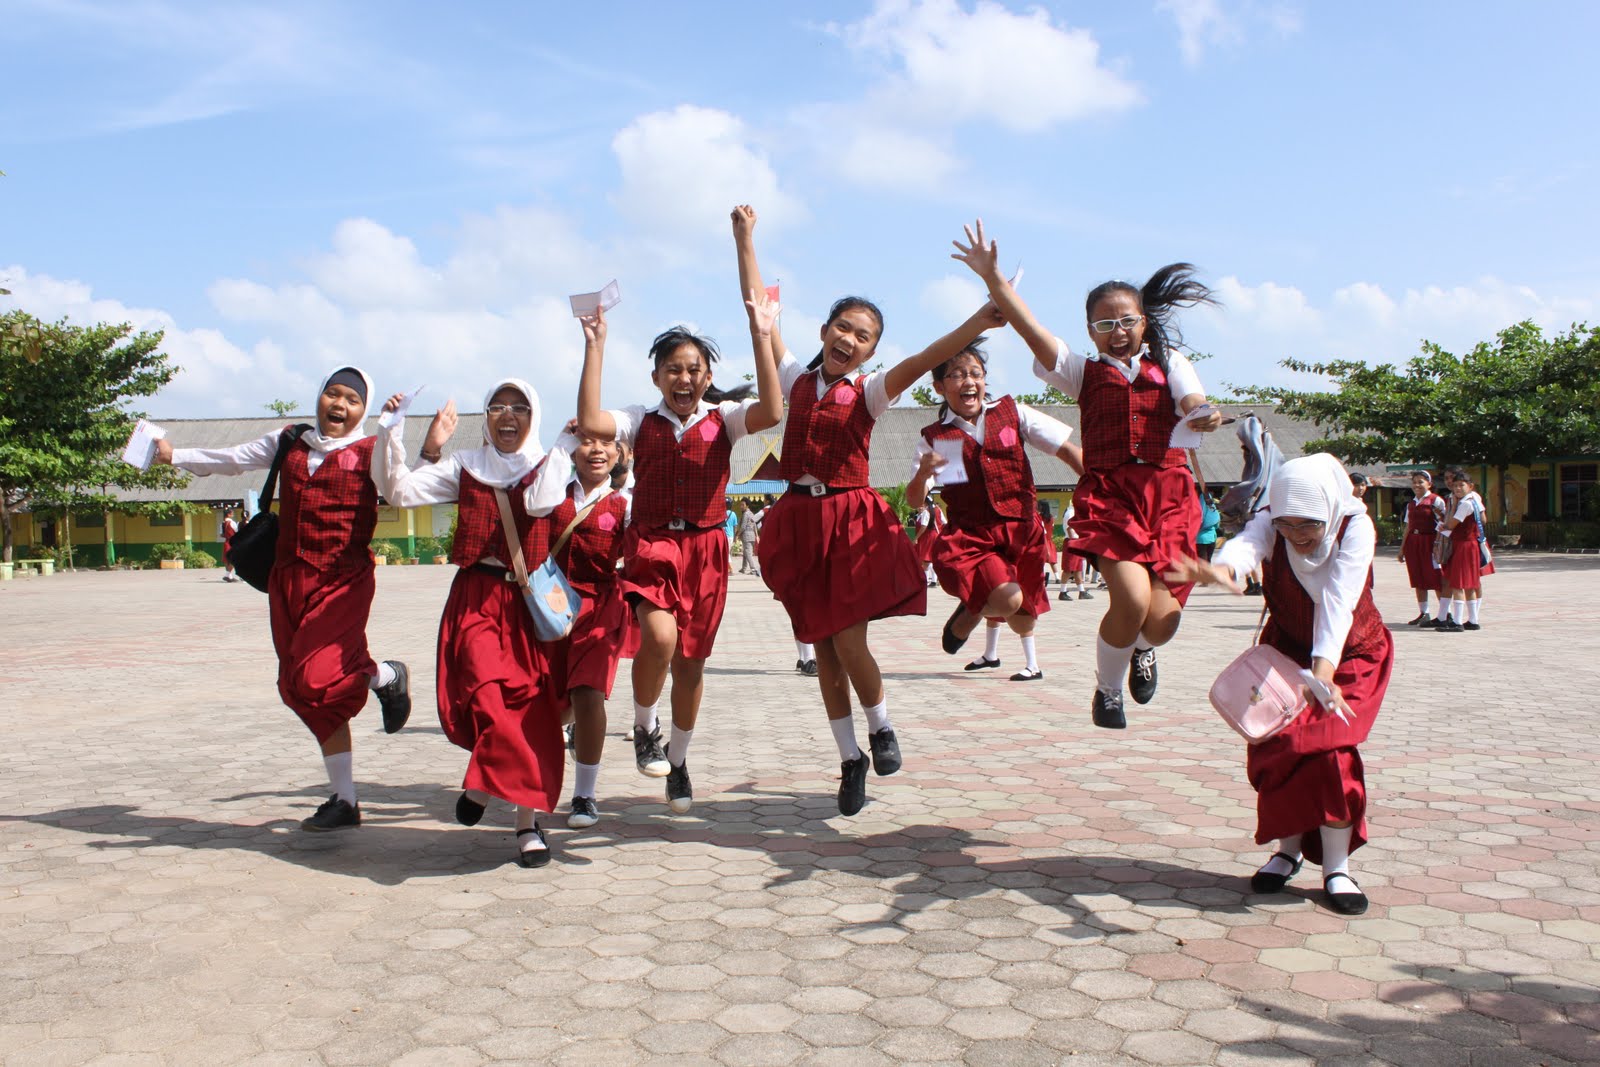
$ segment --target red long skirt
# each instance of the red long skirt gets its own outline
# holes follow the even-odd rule
[[[1202,514],[1188,467],[1160,468],[1151,465],[1129,462],[1108,470],[1090,469],[1081,479],[1073,497],[1074,513],[1072,525],[1077,537],[1066,544],[1069,551],[1089,557],[1146,564],[1158,580],[1178,560],[1192,557]],[[1167,587],[1180,604],[1185,604],[1193,584]]]
[[[270,573],[268,591],[269,616],[273,643],[279,661],[278,686],[280,697],[322,743],[360,712],[368,700],[371,679],[378,670],[367,649],[366,628],[375,591],[373,564],[342,571],[322,571],[300,559],[276,564]]]
[[[858,623],[889,617],[926,614],[927,588],[922,566],[908,537],[883,498],[868,487],[821,497],[786,492],[764,518],[759,554],[763,579],[788,612],[796,639],[807,644],[829,638]],[[948,527],[940,536],[941,543],[949,534]]]
[[[1412,535],[1404,541],[1405,562],[1410,587],[1418,591],[1438,590],[1441,586],[1439,568],[1433,564],[1433,554],[1436,538],[1432,536]]]
[[[689,659],[705,659],[710,656],[725,608],[730,569],[729,541],[722,527],[676,531],[668,529],[643,530],[631,525],[625,537],[621,588],[630,608],[641,600],[673,613],[678,629],[678,650]]]
[[[1281,733],[1248,749],[1247,770],[1249,781],[1258,794],[1256,842],[1260,844],[1301,833],[1303,853],[1314,863],[1321,863],[1322,851],[1319,827],[1349,820],[1352,824],[1351,852],[1367,842],[1366,799],[1363,764],[1357,746],[1366,740],[1382,704],[1392,670],[1394,653],[1393,639],[1385,631],[1383,648],[1372,654],[1349,658],[1338,665],[1334,678],[1353,714],[1353,722],[1347,724],[1334,715],[1309,708]],[[1270,621],[1261,639],[1294,658],[1298,650],[1280,637]]]
[[[1478,542],[1474,540],[1456,541],[1452,549],[1450,557],[1443,566],[1441,580],[1445,586],[1453,590],[1477,590],[1481,588],[1481,564]]]
[[[999,586],[1014,582],[1020,585],[1023,595],[1022,613],[1037,617],[1051,609],[1044,576],[1045,547],[1049,542],[1038,522],[1024,520],[1000,523],[974,530],[948,528],[940,539],[932,563],[942,589],[960,602],[970,614],[982,615],[991,593]]]
[[[532,624],[516,584],[472,568],[462,568],[455,577],[441,618],[437,659],[437,698],[441,725],[448,740],[471,753],[462,786],[523,806],[551,812],[560,799],[565,761],[559,706],[551,691],[543,652],[533,635]]]
[[[596,589],[574,585],[583,601],[582,608],[567,639],[543,645],[549,664],[549,675],[563,704],[572,690],[583,687],[599,690],[608,699],[611,695],[619,663],[626,645],[630,615],[620,588],[615,581]]]

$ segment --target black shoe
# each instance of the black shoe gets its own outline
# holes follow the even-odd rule
[[[958,606],[944,626],[942,633],[942,648],[948,654],[954,655],[960,650],[971,636],[970,631],[967,637],[957,637],[953,630],[953,623],[965,613],[964,607]]]
[[[1001,662],[998,658],[994,659],[990,659],[985,656],[965,665],[963,669],[969,672],[987,669],[992,669],[1000,667]]]
[[[1025,682],[1029,681],[1042,680],[1044,676],[1042,670],[1029,668],[1023,670],[1010,676],[1010,680]]]
[[[531,829],[517,830],[516,835],[518,846],[517,862],[520,867],[531,869],[544,867],[551,862],[552,852],[544,832],[537,824]],[[529,834],[536,835],[545,847],[541,848],[524,850],[520,848],[521,839]]]
[[[571,753],[575,753],[576,749],[575,734],[575,724],[568,724],[563,727],[566,750]]]
[[[1452,619],[1447,619],[1446,621],[1439,623],[1433,628],[1435,632],[1442,633],[1458,633],[1463,632],[1464,627]]]
[[[1421,626],[1426,624],[1428,620],[1432,618],[1430,614],[1424,611],[1415,618],[1408,621],[1405,625],[1412,626]]]
[[[596,802],[592,797],[574,796],[570,804],[570,811],[567,821],[568,827],[574,829],[584,829],[594,826],[598,821],[598,812]]]
[[[1253,580],[1248,580],[1244,591],[1244,595],[1249,596],[1262,596],[1263,592],[1261,584]]]
[[[465,826],[474,826],[480,822],[486,811],[486,806],[470,799],[464,791],[458,798],[455,809],[455,816],[458,823]]]
[[[1264,866],[1253,874],[1250,881],[1251,891],[1257,894],[1271,894],[1283,891],[1287,884],[1303,867],[1303,858],[1293,857],[1279,851],[1270,859],[1281,859],[1292,863],[1292,869],[1286,874],[1275,874],[1265,871]]]
[[[1477,631],[1481,630],[1481,625],[1474,622],[1468,622],[1462,625],[1462,630],[1467,631]]]
[[[1429,616],[1426,620],[1418,624],[1420,629],[1435,629],[1442,624],[1436,617]]]
[[[804,661],[799,672],[808,677],[816,677],[819,671],[817,661],[813,659]]]
[[[361,821],[359,804],[352,804],[341,799],[335,794],[319,806],[315,814],[301,821],[301,830],[311,832],[328,832],[359,826]]]
[[[1097,689],[1093,698],[1092,715],[1094,725],[1108,729],[1125,729],[1127,724],[1123,709],[1123,700],[1121,692],[1109,695]]]
[[[853,760],[846,760],[841,763],[841,777],[837,801],[840,814],[850,816],[857,814],[862,808],[866,801],[865,783],[869,760],[867,755],[863,753]]]
[[[1361,915],[1367,911],[1369,902],[1365,894],[1357,887],[1356,892],[1335,893],[1328,890],[1328,883],[1335,877],[1342,875],[1354,885],[1354,881],[1347,873],[1337,872],[1332,875],[1324,875],[1324,890],[1328,905],[1332,910],[1345,915]]]
[[[797,659],[795,666],[796,673],[804,673],[804,666],[805,660]]]
[[[1093,595],[1089,590],[1079,591],[1077,599],[1081,600],[1094,599]]]
[[[636,765],[640,774],[647,777],[657,778],[666,777],[670,769],[662,744],[660,726],[656,727],[647,733],[636,725],[632,737],[636,758]]]
[[[1141,705],[1148,704],[1156,693],[1158,681],[1155,649],[1136,649],[1130,661],[1128,680],[1129,690],[1135,702]]]
[[[868,739],[874,773],[880,776],[892,775],[902,768],[902,760],[895,733],[892,728],[886,728],[870,733]]]
[[[1060,590],[1057,598],[1059,601],[1070,602],[1072,599],[1072,594],[1070,590],[1064,588]]]
[[[691,809],[693,800],[692,787],[685,760],[683,764],[671,766],[666,783],[666,797],[669,808],[674,814],[685,814]]]
[[[412,706],[409,690],[409,673],[405,663],[398,661],[384,661],[395,671],[395,676],[389,684],[374,690],[380,702],[385,732],[391,734],[398,732],[408,721]]]

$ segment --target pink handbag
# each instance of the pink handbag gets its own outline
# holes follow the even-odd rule
[[[1301,692],[1302,669],[1289,657],[1270,645],[1257,644],[1250,647],[1227,666],[1215,680],[1209,694],[1211,703],[1225,721],[1249,743],[1256,744],[1273,736],[1289,725],[1308,705]]]

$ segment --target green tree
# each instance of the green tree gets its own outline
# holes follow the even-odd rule
[[[46,324],[18,310],[0,315],[0,337],[14,335],[15,326],[39,338],[39,358],[34,361],[22,344],[0,344],[0,530],[4,531],[0,559],[12,560],[14,511],[21,506],[79,511],[114,507],[113,488],[180,487],[187,477],[167,466],[141,472],[120,462],[120,452],[140,414],[127,406],[133,398],[154,395],[178,371],[160,350],[161,332],[134,334],[129,324],[78,326],[65,321]]]
[[[286,417],[294,413],[299,405],[292,401],[275,399],[265,403],[264,408],[277,417]]]
[[[1251,402],[1274,402],[1285,414],[1313,420],[1328,436],[1307,444],[1308,451],[1326,451],[1357,463],[1415,461],[1434,466],[1456,463],[1482,463],[1496,468],[1500,475],[1502,515],[1505,507],[1505,467],[1551,456],[1591,453],[1600,447],[1600,330],[1580,323],[1549,339],[1529,320],[1501,330],[1494,342],[1482,342],[1460,357],[1429,341],[1403,368],[1348,359],[1317,364],[1288,358],[1281,363],[1288,369],[1325,376],[1338,387],[1335,391],[1306,391],[1277,387],[1231,387]]]

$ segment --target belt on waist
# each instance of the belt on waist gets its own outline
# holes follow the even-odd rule
[[[723,529],[721,524],[702,526],[692,523],[680,517],[674,517],[662,526],[656,527],[654,529],[665,529],[678,532],[689,531],[701,531],[717,529]]]
[[[517,578],[515,572],[501,565],[483,562],[472,564],[468,569],[487,574],[508,582],[516,582]]]
[[[815,497],[825,497],[850,492],[863,487],[853,486],[827,486],[821,483],[813,483],[811,484],[791,484],[785,493],[790,494]]]

